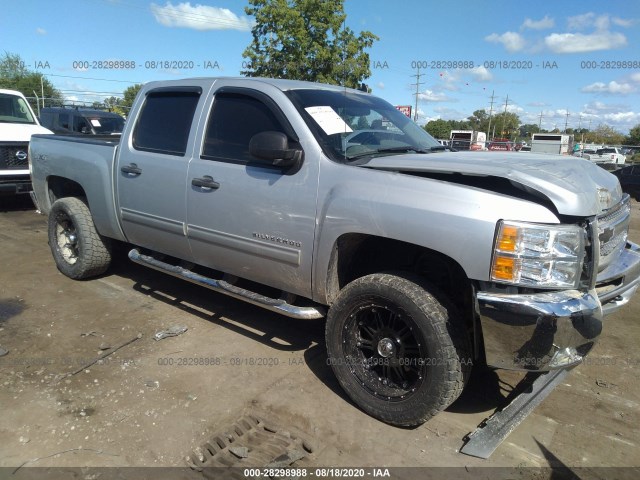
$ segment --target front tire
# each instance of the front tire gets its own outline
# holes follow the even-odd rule
[[[109,239],[100,235],[96,229],[89,208],[82,199],[73,197],[66,197],[55,201],[52,206],[48,220],[48,238],[53,257],[57,267],[64,275],[73,279],[84,279],[102,274],[107,270],[111,262],[111,243]]]
[[[326,338],[328,359],[341,386],[352,400],[367,413],[384,422],[399,426],[413,426],[423,423],[453,403],[461,393],[471,368],[468,343],[461,327],[459,315],[453,306],[445,305],[447,300],[439,301],[419,279],[411,276],[387,274],[382,273],[369,275],[355,280],[343,289],[329,311],[326,326]]]

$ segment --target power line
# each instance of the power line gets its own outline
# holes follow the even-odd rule
[[[145,83],[140,81],[132,81],[118,80],[99,78],[90,77],[70,76],[66,75],[46,74],[42,74],[43,76],[47,76],[65,78],[70,78],[88,80],[104,81],[111,82],[123,83],[138,84]]]

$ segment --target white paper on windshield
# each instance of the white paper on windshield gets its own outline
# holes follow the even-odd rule
[[[349,133],[353,131],[337,113],[331,106],[316,106],[304,108],[328,136],[339,133]]]
[[[95,127],[101,127],[101,125],[98,119],[91,119],[91,124]]]

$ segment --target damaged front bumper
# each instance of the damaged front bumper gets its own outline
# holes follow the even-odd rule
[[[476,295],[476,312],[480,320],[487,364],[494,367],[507,369],[543,371],[568,367],[581,362],[583,357],[590,351],[602,330],[603,318],[619,309],[629,301],[640,284],[640,246],[628,241],[618,260],[598,275],[595,288],[587,292],[574,290],[525,294],[508,294],[479,291]]]

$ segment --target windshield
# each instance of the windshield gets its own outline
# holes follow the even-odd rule
[[[111,117],[93,116],[82,118],[87,123],[86,127],[90,125],[96,134],[104,134],[121,133],[124,126],[124,118],[116,116]]]
[[[29,107],[25,100],[23,98],[10,94],[0,93],[0,123],[7,123],[34,124],[36,123]]]
[[[386,101],[370,95],[343,91],[308,89],[286,91],[286,93],[298,109],[325,152],[331,159],[342,162],[360,160],[365,161],[373,157],[415,152],[422,153],[445,149],[434,138]]]

